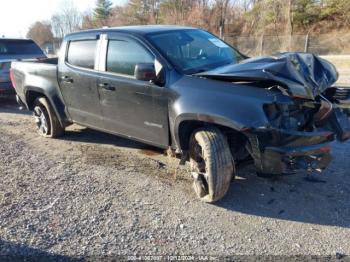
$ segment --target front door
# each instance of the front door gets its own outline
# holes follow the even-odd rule
[[[155,57],[150,51],[137,40],[116,34],[111,34],[107,43],[107,51],[105,65],[105,72],[101,74],[97,85],[99,90],[101,106],[105,123],[105,129],[122,135],[156,145],[165,147],[169,144],[168,117],[168,102],[166,92],[166,88],[160,87],[152,83],[138,80],[134,76],[134,72],[136,64],[141,63],[154,63]]]

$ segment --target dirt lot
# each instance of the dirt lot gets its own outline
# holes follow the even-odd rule
[[[331,255],[340,258],[344,254],[350,254],[350,181],[349,176],[350,144],[334,144],[335,160],[324,174],[315,176],[318,180],[306,180],[306,173],[269,180],[258,178],[251,167],[240,170],[237,180],[232,183],[230,193],[216,205],[205,204],[197,200],[191,189],[191,180],[185,169],[177,169],[177,162],[164,155],[161,151],[117,137],[74,126],[70,127],[66,136],[59,140],[43,139],[36,134],[31,116],[17,109],[15,105],[1,102],[0,111],[0,255],[38,255],[53,259],[71,259],[82,256],[119,255],[160,255],[164,254],[221,256],[226,255]]]

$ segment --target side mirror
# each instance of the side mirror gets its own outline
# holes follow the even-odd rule
[[[153,63],[140,63],[135,66],[135,70],[134,75],[137,80],[144,81],[156,81],[157,79],[155,67]]]

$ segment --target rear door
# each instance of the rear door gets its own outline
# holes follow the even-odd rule
[[[88,126],[94,127],[99,129],[103,129],[103,122],[97,87],[98,72],[96,68],[99,50],[99,35],[95,33],[96,34],[84,35],[67,40],[65,53],[60,54],[66,57],[60,60],[58,78],[62,94],[69,114],[75,123],[76,122]]]
[[[102,72],[98,83],[101,105],[105,123],[105,128],[109,131],[150,143],[159,146],[165,147],[169,144],[168,117],[168,105],[167,92],[166,88],[158,86],[152,83],[138,80],[134,77],[134,72],[136,64],[141,63],[154,63],[156,58],[144,44],[139,40],[127,35],[115,33],[109,33],[104,42],[106,47],[104,48],[106,54],[103,60],[101,57]]]

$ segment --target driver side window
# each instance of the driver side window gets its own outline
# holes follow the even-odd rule
[[[135,76],[134,75],[135,68],[138,63],[154,63],[154,57],[142,46],[136,42],[131,40],[110,40],[108,46],[106,67],[106,71],[109,72],[131,76]]]

